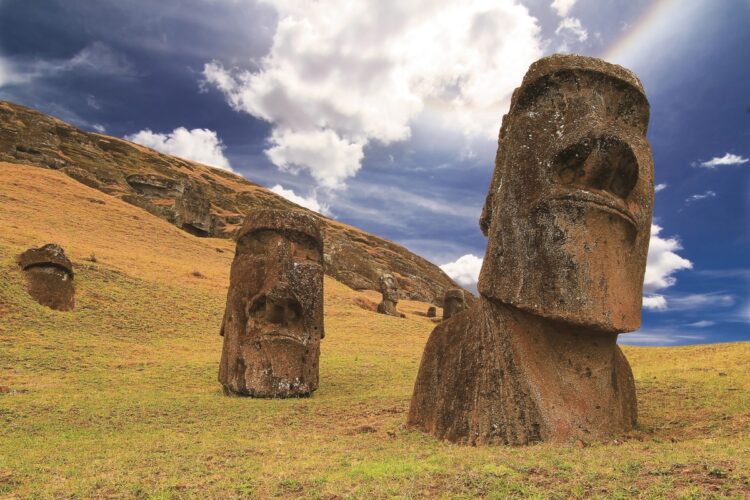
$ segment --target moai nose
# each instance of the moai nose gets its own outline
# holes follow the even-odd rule
[[[624,199],[632,190],[637,180],[638,174],[638,166],[637,161],[630,147],[620,139],[613,137],[602,137],[598,138],[586,138],[560,152],[555,158],[555,176],[558,183],[575,187],[593,190],[605,191]]]

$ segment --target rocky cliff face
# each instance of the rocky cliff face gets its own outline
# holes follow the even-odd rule
[[[85,132],[55,118],[6,101],[0,101],[0,161],[60,170],[75,180],[142,208],[196,236],[231,238],[247,216],[262,208],[305,210],[266,189],[235,174],[160,153],[124,140],[104,135]],[[441,304],[445,289],[456,287],[455,283],[438,267],[398,245],[355,228],[308,211],[322,221],[324,230],[326,273],[355,289],[379,290],[379,277],[382,272],[391,272],[400,281],[402,297]]]

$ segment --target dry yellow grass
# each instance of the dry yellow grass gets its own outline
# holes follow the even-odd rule
[[[407,319],[380,316],[355,304],[355,298],[378,302],[375,292],[356,292],[326,277],[326,335],[322,347],[320,390],[311,398],[295,400],[258,400],[223,397],[216,379],[221,340],[218,335],[233,249],[230,241],[197,239],[146,213],[79,184],[57,172],[0,163],[0,369],[0,454],[0,497],[318,497],[567,497],[571,496],[660,497],[750,496],[750,347],[747,343],[675,348],[625,348],[636,375],[641,419],[638,430],[615,441],[578,447],[467,448],[443,443],[404,428],[405,415],[423,345],[434,323],[422,315],[429,305],[408,301],[399,304]],[[77,311],[63,314],[38,306],[24,292],[24,281],[13,260],[22,249],[53,241],[63,245],[76,264]]]

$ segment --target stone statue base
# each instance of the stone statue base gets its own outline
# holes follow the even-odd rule
[[[434,328],[425,348],[410,407],[408,425],[442,439],[469,445],[493,444],[522,445],[540,441],[564,442],[600,440],[624,433],[635,426],[637,411],[634,381],[629,364],[616,343],[617,334],[590,330],[583,327],[550,321],[483,297],[472,307]]]

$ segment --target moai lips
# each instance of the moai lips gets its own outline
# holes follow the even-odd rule
[[[604,439],[633,429],[637,412],[634,382],[630,366],[616,343],[618,333],[638,329],[653,202],[653,163],[646,135],[650,109],[638,77],[626,69],[590,57],[554,55],[534,63],[514,93],[509,113],[503,118],[495,170],[479,225],[489,240],[477,288],[482,298],[468,310],[442,323],[432,333],[425,348],[410,407],[408,424],[440,438],[467,444],[525,444],[537,441],[571,442]]]
[[[73,310],[75,306],[75,291],[73,283],[74,274],[71,262],[65,254],[63,248],[56,244],[48,244],[38,248],[29,249],[18,256],[18,263],[27,276],[28,292],[38,303],[56,310],[65,311]]]
[[[454,315],[459,313],[467,308],[467,303],[464,290],[459,288],[447,289],[444,296],[443,315],[443,320],[447,320]]]
[[[318,388],[320,343],[324,335],[323,314],[323,262],[322,241],[317,220],[301,212],[266,210],[253,213],[246,221],[238,236],[236,251],[230,274],[230,284],[221,334],[225,337],[220,367],[219,380],[227,393],[257,397],[296,397],[309,395]]]
[[[399,317],[404,317],[404,315],[398,312],[396,307],[399,300],[399,287],[398,282],[394,276],[388,273],[380,275],[380,289],[382,296],[382,301],[378,305],[377,312],[383,314]]]

